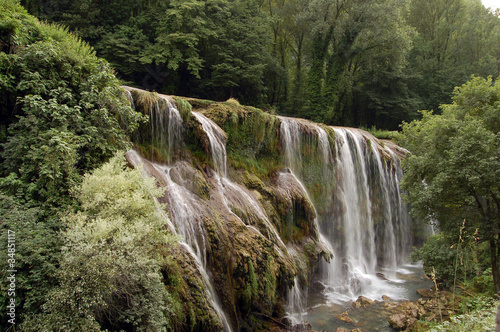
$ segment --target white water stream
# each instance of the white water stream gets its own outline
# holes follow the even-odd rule
[[[398,264],[402,264],[406,260],[410,241],[409,219],[400,198],[397,173],[399,164],[391,150],[385,149],[385,154],[391,157],[394,167],[390,168],[379,150],[383,149],[375,140],[356,129],[342,128],[332,128],[335,134],[335,148],[331,149],[327,134],[324,129],[312,123],[299,119],[281,117],[281,138],[285,153],[285,162],[300,182],[309,177],[308,170],[304,169],[306,148],[317,145],[318,158],[323,158],[322,174],[324,185],[331,183],[334,191],[331,201],[318,215],[318,219],[320,234],[327,242],[332,244],[334,256],[330,263],[323,261],[320,282],[324,285],[323,295],[328,303],[343,303],[354,300],[361,295],[374,299],[380,299],[383,294],[396,299],[405,296],[395,284],[404,282],[397,277]],[[290,317],[306,320],[307,297],[296,282],[294,288],[290,291],[288,308]],[[302,302],[297,300],[298,294],[303,294]]]

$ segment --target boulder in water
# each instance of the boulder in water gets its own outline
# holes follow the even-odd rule
[[[390,316],[388,321],[390,326],[394,329],[398,331],[402,331],[402,330],[406,329],[407,325],[407,319],[406,315],[402,314],[396,314],[391,316]]]
[[[336,329],[335,332],[348,332],[350,331],[344,328],[340,327]]]
[[[418,289],[417,292],[419,295],[425,298],[430,298],[434,297],[434,292],[432,290],[428,289]]]
[[[353,303],[353,307],[355,308],[366,307],[374,304],[375,302],[375,301],[370,299],[363,296],[359,296],[357,300]]]
[[[387,281],[389,280],[385,275],[379,272],[377,272],[376,275],[379,279]]]
[[[311,325],[310,324],[306,322],[307,323],[300,323],[292,326],[291,331],[294,332],[314,332]]]
[[[348,316],[348,312],[346,311],[336,316],[337,319],[347,323],[351,323],[353,324],[356,322],[353,319]]]

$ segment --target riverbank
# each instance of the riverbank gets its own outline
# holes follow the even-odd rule
[[[438,331],[494,331],[496,310],[499,301],[489,296],[475,294],[468,289],[457,288],[456,294],[444,288],[436,291],[432,281],[424,273],[420,266],[414,265],[408,265],[397,274],[397,279],[392,281],[386,279],[388,287],[386,295],[374,296],[371,290],[372,299],[366,296],[360,296],[356,299],[336,303],[328,302],[324,292],[312,292],[308,299],[308,309],[303,315],[305,323],[291,327],[281,329],[281,331],[299,331],[304,332],[317,331],[340,332],[351,332]]]

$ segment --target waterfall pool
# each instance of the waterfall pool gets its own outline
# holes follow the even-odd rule
[[[352,305],[356,298],[345,301],[339,300],[335,300],[337,294],[329,293],[325,290],[320,291],[311,289],[309,292],[307,312],[303,314],[304,319],[309,322],[314,330],[319,331],[334,331],[340,327],[350,330],[358,327],[365,331],[395,331],[388,325],[388,319],[393,313],[394,304],[406,301],[416,301],[420,297],[416,291],[421,288],[428,288],[432,287],[432,281],[424,277],[423,269],[421,265],[413,265],[407,264],[396,270],[395,276],[395,280],[382,280],[371,288],[367,284],[358,296],[365,296],[371,299],[376,300],[375,304],[366,307],[354,308]],[[345,312],[355,323],[344,322],[336,317]],[[383,295],[390,297],[390,300],[382,300]],[[337,296],[337,298],[342,298],[342,296]]]

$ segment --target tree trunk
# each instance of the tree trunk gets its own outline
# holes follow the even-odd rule
[[[500,241],[498,241],[498,239],[493,238],[489,240],[491,241],[490,242],[491,264],[494,284],[495,288],[495,292],[497,295],[500,291],[500,273],[498,264],[498,260],[499,256],[498,254],[500,251],[500,246],[499,248]],[[500,237],[500,234],[496,235]]]

